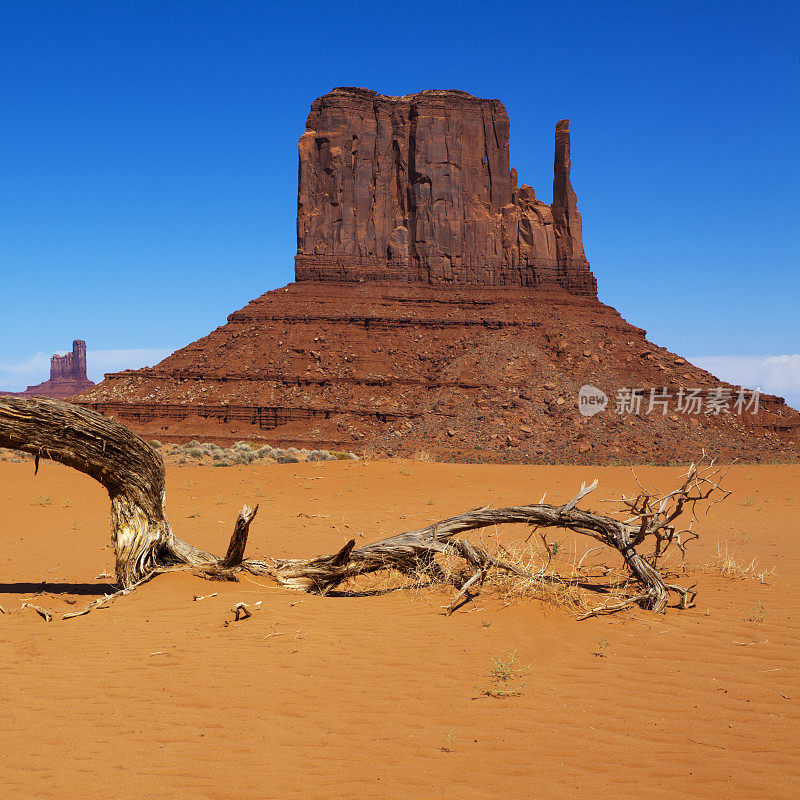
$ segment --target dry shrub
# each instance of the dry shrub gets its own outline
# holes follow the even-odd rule
[[[606,587],[604,597],[612,603],[624,600],[630,589],[628,575],[618,570],[613,571],[604,566],[595,569],[591,575],[575,559],[562,565],[561,572],[545,568],[554,566],[540,546],[530,541],[521,541],[507,546],[499,545],[489,549],[481,536],[480,546],[493,556],[524,571],[535,575],[543,573],[541,577],[524,577],[505,570],[493,568],[488,571],[480,591],[485,596],[497,599],[505,606],[533,599],[542,602],[552,609],[559,608],[577,615],[587,613],[592,606],[590,600],[597,594],[581,584],[590,581],[594,584],[602,580]],[[444,588],[461,587],[466,580],[474,574],[474,569],[465,564],[463,558],[455,553],[437,554],[432,564],[422,564],[416,573],[409,575],[388,567],[384,570],[355,577],[341,584],[336,590],[345,594],[377,594],[400,590],[415,591],[425,588],[439,587]]]
[[[703,571],[708,572],[717,571],[725,578],[731,580],[741,580],[752,578],[763,584],[768,584],[768,579],[775,573],[775,568],[759,571],[757,559],[753,558],[748,564],[739,559],[729,550],[727,542],[723,547],[718,541],[716,558],[713,562],[704,566]]]
[[[587,592],[575,583],[564,580],[536,580],[521,578],[505,573],[497,573],[498,579],[491,588],[497,593],[503,593],[504,605],[509,605],[520,601],[533,599],[541,601],[551,608],[563,608],[573,613],[580,614],[590,611],[590,605],[587,599]]]
[[[431,462],[435,460],[431,454],[427,451],[423,449],[415,452],[412,456],[412,460],[423,462]]]

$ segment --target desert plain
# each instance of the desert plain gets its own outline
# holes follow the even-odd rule
[[[185,573],[163,575],[83,617],[61,618],[113,590],[107,495],[98,482],[56,463],[24,461],[0,461],[4,546],[0,560],[0,733],[6,797],[23,798],[403,798],[569,797],[791,798],[798,794],[800,716],[800,597],[794,580],[800,566],[800,465],[733,465],[724,482],[733,494],[699,516],[682,581],[697,584],[696,607],[657,614],[639,609],[578,621],[576,611],[556,602],[510,596],[491,586],[446,617],[453,589],[419,587],[382,593],[373,585],[325,597],[279,589],[267,579],[243,574],[239,582],[209,582]],[[247,550],[255,557],[307,557],[335,552],[349,537],[365,543],[482,505],[567,501],[584,480],[599,479],[599,488],[581,504],[608,512],[604,500],[635,491],[635,479],[629,467],[478,465],[388,459],[215,467],[167,465],[167,509],[176,535],[198,546],[222,553],[241,505],[259,503]],[[554,569],[565,569],[595,543],[561,534]],[[641,483],[668,490],[683,468],[643,466],[634,469]],[[510,544],[529,535],[523,526],[505,526],[498,535]],[[243,601],[253,613],[236,622],[232,608]],[[53,614],[48,623],[31,605]]]

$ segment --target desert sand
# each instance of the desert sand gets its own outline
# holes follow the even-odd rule
[[[106,492],[88,477],[44,460],[35,479],[32,462],[0,463],[3,550],[0,562],[0,719],[4,797],[31,798],[545,798],[590,795],[596,798],[787,798],[797,796],[800,727],[800,596],[796,582],[800,560],[800,465],[733,466],[725,483],[734,494],[701,518],[688,562],[699,589],[696,608],[657,615],[639,610],[579,622],[568,610],[531,599],[505,604],[502,595],[486,591],[448,618],[441,613],[453,590],[402,591],[371,596],[323,597],[290,592],[244,574],[240,583],[213,583],[185,574],[162,575],[107,607],[68,621],[60,618],[110,590],[108,578],[94,577],[113,571]],[[168,466],[168,509],[176,535],[204,548],[223,553],[242,503],[261,503],[247,550],[252,556],[307,556],[334,552],[351,536],[361,543],[491,502],[498,506],[536,502],[546,490],[548,502],[567,501],[584,479],[600,478],[599,489],[583,503],[590,508],[635,486],[630,470],[621,467],[464,465],[387,460],[211,468]],[[485,695],[497,659],[506,660],[515,652],[519,695],[498,698]],[[664,489],[674,484],[679,467],[637,467],[639,479]],[[751,569],[739,580],[721,575],[718,552]],[[231,608],[235,603],[262,604],[249,619],[234,622]],[[594,544],[564,536],[564,560]],[[55,615],[49,624],[23,602],[37,604]],[[512,539],[527,532],[510,528],[503,535]]]

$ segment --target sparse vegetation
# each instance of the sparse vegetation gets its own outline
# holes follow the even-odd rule
[[[35,497],[31,499],[31,505],[40,507],[44,507],[52,504],[52,498],[47,494],[41,493]]]
[[[769,584],[768,579],[775,573],[775,568],[759,571],[756,557],[749,562],[740,561],[729,549],[727,545],[723,546],[717,542],[717,557],[712,567],[718,569],[721,575],[730,580],[743,580],[747,578],[753,578],[763,584]]]
[[[493,666],[489,675],[494,685],[488,688],[476,687],[477,694],[498,698],[513,697],[521,695],[525,684],[518,679],[529,670],[530,666],[520,667],[518,663],[518,653],[514,651],[492,659]]]
[[[445,735],[445,743],[440,749],[444,752],[448,753],[452,752],[454,746],[455,738],[454,733],[454,729],[451,725]]]
[[[517,672],[516,662],[518,661],[518,652],[508,653],[505,657],[493,658],[494,667],[489,675],[495,680],[502,682],[507,682],[511,680],[516,676]]]
[[[151,446],[158,445],[163,453],[176,463],[183,465],[192,461],[199,465],[224,466],[245,466],[261,461],[272,463],[300,463],[304,461],[316,462],[342,460],[357,460],[357,456],[352,453],[341,451],[313,450],[300,450],[292,447],[283,449],[267,445],[256,447],[246,441],[240,441],[227,448],[214,443],[200,443],[195,440],[185,445],[170,444],[166,445],[150,442]]]
[[[604,636],[599,638],[598,645],[598,650],[594,651],[594,655],[598,657],[606,657],[607,655],[608,641]]]

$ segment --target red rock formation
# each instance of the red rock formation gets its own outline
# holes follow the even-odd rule
[[[557,260],[568,277],[566,282],[569,286],[571,281],[580,280],[587,265],[583,247],[581,216],[577,209],[577,198],[572,186],[570,176],[571,170],[569,120],[562,120],[557,123],[555,137],[555,150],[552,210]]]
[[[50,379],[37,385],[28,387],[24,392],[16,393],[20,396],[39,396],[60,399],[65,399],[93,388],[96,384],[87,378],[86,355],[86,343],[82,340],[74,340],[71,352],[61,356],[54,354],[51,358]]]
[[[275,445],[379,452],[409,456],[419,451],[450,459],[525,462],[589,460],[595,463],[612,457],[659,463],[696,457],[703,448],[720,456],[760,460],[798,451],[800,416],[777,398],[763,396],[758,415],[615,414],[615,392],[624,387],[668,387],[674,410],[679,387],[698,387],[705,395],[721,383],[710,374],[646,340],[645,331],[626,323],[613,308],[560,288],[442,287],[407,282],[303,282],[270,291],[229,316],[228,323],[150,368],[112,374],[78,401],[121,420],[146,437],[166,441],[266,441]],[[578,411],[578,393],[584,383],[602,388],[610,398],[609,409],[586,421]]]
[[[54,354],[51,359],[50,381],[56,381],[66,380],[71,381],[87,381],[86,360],[86,343],[82,340],[73,340],[72,352],[61,356]]]
[[[299,171],[296,280],[399,280],[438,284],[535,286],[554,283],[578,294],[596,295],[596,283],[583,252],[580,219],[570,181],[569,136],[567,120],[557,126],[553,209],[536,199],[531,186],[516,187],[516,172],[509,169],[509,120],[503,104],[458,91],[425,91],[402,97],[389,97],[364,89],[338,88],[314,101],[299,146]]]
[[[557,123],[553,208],[537,201],[530,186],[516,187],[516,175],[508,166],[508,119],[501,103],[458,92],[425,92],[396,99],[357,89],[340,89],[315,100],[300,145],[297,282],[264,294],[228,317],[228,323],[150,368],[113,374],[77,401],[129,423],[145,436],[164,441],[262,439],[273,444],[323,447],[410,456],[419,451],[449,459],[523,462],[602,461],[610,457],[658,463],[697,457],[702,449],[721,457],[766,460],[798,453],[800,416],[779,398],[763,396],[758,414],[614,413],[616,392],[626,387],[670,393],[674,409],[681,387],[696,388],[706,400],[720,381],[645,339],[645,332],[596,299],[595,284],[584,255],[580,219],[571,183],[568,121]],[[578,393],[585,384],[605,390],[611,406],[590,419],[580,416]]]

